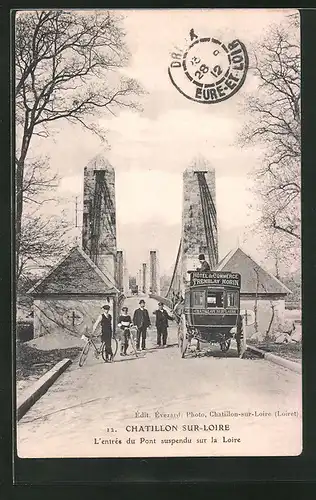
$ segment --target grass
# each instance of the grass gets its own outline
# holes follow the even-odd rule
[[[301,360],[302,356],[302,347],[301,343],[285,343],[279,344],[272,341],[265,342],[253,341],[250,339],[246,342],[250,345],[252,345],[266,352],[270,352],[271,353],[292,361],[297,361]]]
[[[62,349],[44,350],[40,350],[22,343],[18,343],[16,351],[16,380],[18,381],[27,379],[29,377],[40,377],[54,366],[58,362],[65,358],[75,359],[78,355],[81,349],[80,347],[74,347]]]

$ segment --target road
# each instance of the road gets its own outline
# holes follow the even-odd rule
[[[131,352],[126,358],[117,356],[113,363],[107,364],[90,354],[85,365],[80,369],[76,361],[18,423],[18,456],[23,457],[98,457],[141,456],[237,456],[298,455],[301,451],[301,375],[261,359],[238,359],[235,344],[224,356],[216,346],[202,352],[201,357],[189,356],[182,360],[177,345],[177,330],[175,325],[169,328],[168,348],[156,349],[156,330],[153,326],[148,330],[147,350],[139,353],[138,358]],[[131,312],[137,307],[139,298],[127,298],[126,304]],[[146,299],[146,306],[151,314],[158,304],[152,299]]]

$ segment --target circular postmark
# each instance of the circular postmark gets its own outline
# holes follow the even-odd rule
[[[215,38],[209,37],[198,38],[193,29],[190,32],[191,41],[190,45],[183,50],[177,49],[171,53],[171,61],[168,70],[169,77],[172,83],[177,89],[182,94],[189,99],[197,102],[209,104],[221,102],[233,96],[241,87],[245,80],[249,64],[247,51],[245,46],[241,41],[236,39],[226,44]]]

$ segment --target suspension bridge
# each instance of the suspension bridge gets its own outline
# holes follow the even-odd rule
[[[180,358],[178,346],[178,325],[171,321],[168,332],[168,349],[157,349],[157,332],[152,318],[148,330],[145,350],[137,354],[131,350],[126,357],[116,356],[113,363],[105,363],[90,352],[85,365],[81,369],[75,360],[71,366],[19,421],[18,444],[18,455],[23,458],[164,456],[175,455],[224,456],[247,455],[298,455],[301,451],[302,434],[301,423],[301,381],[298,374],[262,359],[239,359],[235,349],[225,353],[212,349],[197,357]],[[96,317],[104,300],[104,275],[115,288],[131,312],[138,307],[139,297],[128,297],[124,294],[122,250],[116,248],[115,171],[103,158],[96,158],[85,168],[82,240],[82,251],[75,252],[55,270],[51,284],[43,282],[36,299],[44,309],[49,290],[49,305],[56,301],[55,317],[62,321],[65,310],[68,330],[73,328],[82,349],[79,331],[87,319]],[[150,313],[157,308],[157,300],[173,309],[182,296],[189,270],[196,268],[198,255],[204,253],[212,269],[222,269],[228,261],[226,257],[219,262],[215,180],[215,173],[203,163],[190,165],[183,173],[183,193],[182,230],[169,287],[166,294],[161,294],[157,285],[159,279],[157,253],[150,252],[149,266],[142,265],[141,290]],[[173,423],[190,427],[190,446],[183,444],[171,446],[163,443],[163,438],[177,440],[184,437],[179,431],[164,433],[148,432],[144,435],[136,430],[146,424],[153,428]],[[211,411],[246,415],[241,418],[227,419],[223,416],[228,429],[223,439],[221,432],[215,440],[208,431],[215,422]],[[61,294],[56,295],[56,283],[60,284],[59,277],[65,282]],[[180,415],[176,423],[158,415]],[[265,285],[270,286],[272,277],[266,275]],[[261,302],[270,303],[272,294]],[[263,275],[257,266],[256,271],[261,280]],[[65,286],[72,287],[65,296]],[[276,410],[281,417],[274,418]],[[88,289],[93,288],[89,297]]]
[[[162,302],[172,309],[181,296],[185,282],[188,262],[195,267],[199,253],[205,253],[210,265],[211,269],[215,269],[218,262],[217,219],[215,200],[215,173],[213,169],[205,168],[206,162],[195,160],[192,164],[183,174],[183,208],[181,238],[167,295],[160,294],[158,251],[149,250],[149,263],[140,263],[140,272],[138,278],[138,288],[140,292]],[[91,259],[121,292],[127,294],[126,276],[129,272],[126,268],[124,251],[117,249],[115,195],[115,172],[112,166],[102,157],[98,156],[89,163],[84,171],[84,197],[82,243],[82,247]]]

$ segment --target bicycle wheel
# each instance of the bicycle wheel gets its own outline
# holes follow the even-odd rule
[[[79,360],[79,366],[82,367],[85,362],[87,358],[90,347],[90,343],[91,342],[87,341],[81,352]]]
[[[118,348],[118,342],[117,338],[112,338],[111,340],[111,344],[113,356],[113,360],[115,356],[116,356]]]
[[[117,354],[118,346],[118,342],[116,338],[112,338],[111,341],[112,354],[112,358],[113,360],[116,354]],[[107,361],[107,356],[105,343],[103,341],[102,345],[101,350],[102,357],[104,361]]]

